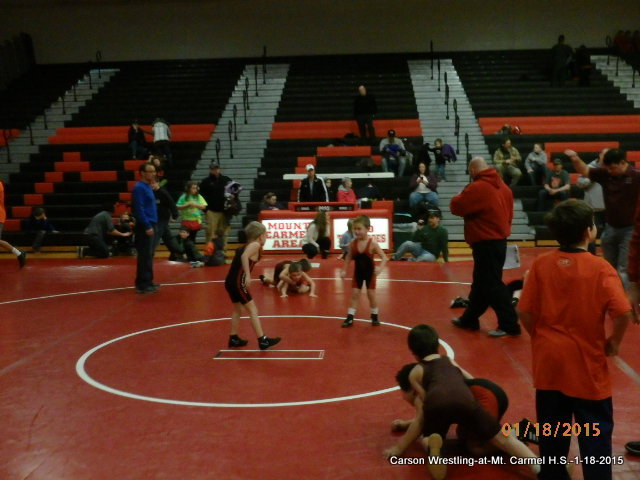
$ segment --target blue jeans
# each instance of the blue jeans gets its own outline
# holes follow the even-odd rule
[[[436,173],[437,179],[442,181],[446,181],[445,168],[446,164],[444,163],[442,164],[436,164]]]
[[[410,253],[414,257],[407,259],[410,261],[424,261],[435,262],[436,258],[433,254],[424,249],[420,243],[411,241],[404,241],[400,246],[393,256],[393,260],[398,260],[403,257],[406,253]]]
[[[411,208],[415,207],[422,201],[426,201],[438,206],[438,197],[437,193],[433,192],[424,193],[418,192],[412,192],[409,197],[409,203]]]
[[[618,228],[612,227],[607,223],[601,236],[601,246],[604,258],[616,269],[622,281],[625,291],[628,287],[629,283],[627,272],[629,245],[633,232],[633,226]]]
[[[602,457],[611,457],[612,453],[613,409],[611,397],[601,400],[589,400],[566,396],[559,391],[551,390],[536,390],[536,410],[540,433],[540,456],[546,460],[538,477],[539,480],[569,480],[566,465],[562,465],[558,457],[569,456],[571,437],[563,434],[567,429],[566,425],[581,424],[582,431],[578,438],[579,449],[581,458],[590,457],[598,459]],[[612,465],[593,465],[585,462],[582,467],[585,480],[612,480]],[[543,435],[544,424],[550,424],[551,432],[555,432],[555,425],[561,425],[557,435]],[[590,428],[596,426],[600,431],[598,435],[594,434],[595,430],[586,435],[585,424]]]
[[[381,162],[382,160],[382,168],[383,172],[393,171],[396,177],[399,177],[404,175],[407,160],[406,156],[392,157],[383,156]]]

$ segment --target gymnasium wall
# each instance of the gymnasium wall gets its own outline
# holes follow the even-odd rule
[[[618,28],[631,29],[640,28],[640,1],[561,0],[383,0],[139,0],[134,2],[122,0],[0,0],[0,41],[22,31],[32,34],[38,63],[88,62],[99,49],[105,61],[152,59],[237,57],[259,57],[265,44],[270,56],[355,53],[420,52],[428,50],[431,39],[436,49],[445,51],[544,48],[553,45],[559,33],[564,33],[572,47],[583,43],[591,47],[602,47],[607,34],[613,35]]]

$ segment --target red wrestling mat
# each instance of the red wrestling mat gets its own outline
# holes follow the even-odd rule
[[[409,418],[413,414],[395,389],[395,371],[413,360],[406,346],[407,329],[419,322],[433,323],[461,365],[476,376],[490,378],[505,389],[511,402],[504,421],[517,422],[524,416],[535,420],[528,337],[491,339],[485,331],[496,326],[493,312],[481,318],[482,332],[459,331],[448,324],[457,311],[448,308],[455,296],[467,296],[471,261],[436,264],[389,263],[378,282],[381,327],[370,327],[367,297],[362,297],[353,329],[340,329],[350,294],[350,281],[337,277],[341,263],[332,256],[310,272],[318,286],[318,299],[303,295],[284,298],[255,280],[251,286],[266,333],[283,337],[281,344],[267,352],[259,352],[248,319],[242,319],[240,335],[251,340],[246,348],[226,353],[230,306],[222,283],[228,267],[191,269],[188,265],[156,260],[156,280],[164,284],[156,295],[135,295],[132,286],[134,259],[86,260],[30,260],[20,271],[13,257],[0,258],[0,408],[5,442],[0,443],[0,479],[210,479],[359,479],[373,475],[387,479],[429,479],[425,465],[390,465],[381,454],[398,439],[390,431],[390,422],[397,417]],[[620,359],[611,361],[616,422],[614,453],[621,456],[625,441],[639,438],[638,389],[634,373],[640,371],[640,362],[633,347],[640,341],[639,327],[631,326]],[[508,464],[504,465],[450,465],[448,479],[534,479],[527,467]],[[640,478],[640,462],[626,456],[624,465],[614,467],[616,480]],[[270,271],[283,257],[267,256],[257,265],[254,276]],[[535,250],[523,249],[523,270],[531,262]],[[417,444],[407,452],[407,457],[425,458]],[[505,272],[506,281],[522,276],[521,270]],[[579,467],[572,478],[582,478]]]

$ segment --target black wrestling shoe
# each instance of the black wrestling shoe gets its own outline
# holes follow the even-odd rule
[[[265,350],[275,345],[281,341],[281,337],[270,338],[265,335],[265,336],[262,337],[258,339],[259,346],[261,350]]]
[[[354,317],[352,314],[348,314],[342,325],[343,328],[351,327],[353,324]]]
[[[526,444],[531,443],[535,444],[539,444],[539,438],[536,432],[533,422],[524,417],[518,424],[518,426],[516,430],[517,434],[517,439],[521,441]]]
[[[234,348],[246,346],[248,344],[248,340],[246,340],[241,338],[236,335],[232,336],[230,336],[228,345],[230,348]]]
[[[381,324],[378,318],[378,314],[371,314],[371,325],[374,326],[378,326]]]

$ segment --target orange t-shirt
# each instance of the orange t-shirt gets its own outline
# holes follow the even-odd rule
[[[6,212],[4,202],[4,187],[2,181],[0,181],[0,223],[5,223],[6,219]]]
[[[604,322],[607,314],[613,319],[630,311],[631,307],[615,269],[603,259],[584,251],[576,252],[556,250],[539,256],[532,264],[517,308],[532,315],[532,329],[531,333],[534,387],[543,390],[557,390],[568,396],[591,400],[601,400],[611,396],[611,384],[605,352],[606,336]]]

